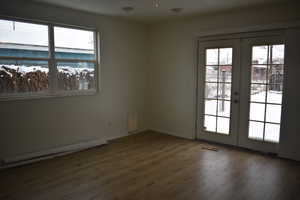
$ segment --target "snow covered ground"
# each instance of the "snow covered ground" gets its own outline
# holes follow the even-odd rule
[[[0,70],[4,70],[4,68],[2,67],[4,67],[15,70],[16,71],[22,74],[26,74],[27,73],[36,71],[40,70],[42,72],[48,73],[49,69],[44,67],[38,66],[25,66],[9,65],[1,65],[0,68]]]
[[[250,114],[249,116],[250,120],[264,121],[264,117],[266,122],[265,127],[265,140],[273,142],[278,142],[279,140],[280,127],[279,122],[280,124],[281,118],[281,105],[277,105],[269,104],[268,103],[272,103],[281,104],[282,100],[282,93],[277,91],[268,91],[267,94],[267,105],[256,103],[250,103]],[[249,137],[256,139],[262,139],[264,131],[264,123],[258,122],[250,121],[249,126]],[[260,92],[251,96],[251,101],[264,102],[266,97],[266,92]],[[277,122],[278,124],[272,124]]]
[[[39,71],[43,72],[48,73],[49,71],[48,67],[36,66],[30,66],[20,65],[22,66],[16,65],[0,65],[0,71],[5,70],[3,67],[6,67],[10,69],[13,69],[22,74],[25,74],[31,72]],[[59,72],[67,73],[71,75],[74,75],[79,74],[82,72],[92,72],[95,70],[92,68],[86,68],[80,67],[82,68],[76,68],[68,66],[59,66],[57,67]]]
[[[33,92],[48,89],[48,77],[44,75],[49,73],[49,68],[44,66],[36,66],[14,65],[6,65],[0,64],[0,89],[0,93],[23,92]],[[63,65],[57,66],[58,72],[58,85],[60,89],[67,90],[87,90],[94,87],[94,68],[84,67],[79,65],[78,67]],[[34,77],[36,74],[40,78],[36,79],[30,77]],[[10,85],[7,87],[1,87],[1,86]],[[17,83],[15,85],[11,84],[13,82]],[[45,73],[42,76],[40,72]],[[27,81],[25,85],[23,81]],[[39,84],[39,88],[35,86]]]
[[[218,116],[222,116],[224,117],[205,116],[205,126],[207,131],[211,131],[213,132],[217,131],[218,133],[229,134],[229,129],[230,119],[228,118],[223,118],[226,117],[230,117],[230,101],[224,101],[224,110],[221,109],[222,104],[223,102],[221,101],[217,102],[217,100],[206,100],[205,103],[205,114],[214,115],[216,115],[216,112]],[[217,129],[216,131],[216,123],[218,124]],[[217,105],[218,103],[218,108],[219,108],[217,113]],[[218,119],[218,123],[217,121]]]
[[[70,75],[74,75],[79,74],[83,72],[94,72],[94,69],[92,68],[86,68],[80,67],[82,68],[76,68],[68,66],[57,66],[59,72],[61,72],[66,73]]]
[[[251,103],[249,116],[250,120],[257,120],[255,121],[249,121],[249,137],[254,139],[258,139],[262,140],[264,132],[264,124],[263,122],[266,117],[266,122],[273,122],[271,123],[265,123],[265,140],[273,142],[278,142],[279,138],[280,124],[271,124],[274,123],[280,123],[281,113],[281,105],[267,104],[266,109],[264,104],[266,96],[266,92],[260,92],[255,94],[251,95],[251,101],[260,102],[262,103]],[[218,113],[217,110],[217,100],[205,100],[205,114],[216,115],[217,112],[218,117],[210,116],[205,115],[205,120],[204,124],[207,131],[218,132],[218,133],[229,134],[230,121],[229,118],[223,118],[226,117],[230,117],[230,101],[224,101],[224,110],[220,109],[223,102],[221,101],[218,102]],[[280,104],[282,97],[282,93],[277,91],[268,91],[267,96],[267,103],[276,103]],[[257,121],[263,121],[261,122],[255,122]]]

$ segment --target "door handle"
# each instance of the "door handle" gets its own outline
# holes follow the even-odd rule
[[[234,100],[235,105],[236,104],[239,103],[239,100]]]

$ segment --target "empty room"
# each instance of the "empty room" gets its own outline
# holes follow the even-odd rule
[[[83,0],[1,0],[0,5],[0,200],[293,200],[300,199],[300,107],[300,15],[300,0]]]

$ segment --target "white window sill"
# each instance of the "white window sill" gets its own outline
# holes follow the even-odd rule
[[[60,97],[79,96],[89,96],[97,94],[97,90],[95,89],[91,89],[89,90],[84,90],[66,91],[48,92],[38,92],[26,93],[8,94],[0,94],[0,101],[4,101],[23,100],[37,99],[50,98]]]

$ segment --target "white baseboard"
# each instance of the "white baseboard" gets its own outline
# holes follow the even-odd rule
[[[159,129],[150,128],[149,130],[160,133],[174,136],[186,139],[192,139],[193,141],[193,138],[182,136],[181,134],[177,134],[173,132],[163,130]]]
[[[111,137],[106,138],[107,142],[108,141],[124,137],[131,135],[132,135],[144,132],[148,130],[150,129],[148,129],[144,128],[146,129],[141,129],[131,132],[127,132],[123,134],[125,135],[122,135]]]
[[[127,133],[130,135],[132,135],[144,132],[148,131],[150,129],[144,128],[145,129],[141,129]]]
[[[0,170],[1,169],[9,168],[26,164],[35,162],[60,156],[65,155],[76,152],[86,149],[107,144],[107,140],[98,139],[96,140],[95,140],[73,144],[61,147],[45,150],[37,152],[27,153],[29,154],[24,154],[12,157],[3,158],[4,164],[3,166],[0,166]]]
[[[103,145],[108,143],[107,141],[115,139],[124,137],[130,135],[141,133],[149,130],[150,131],[160,132],[161,133],[175,136],[187,139],[191,139],[190,138],[182,137],[181,135],[161,130],[157,129],[152,129],[144,128],[146,129],[142,129],[132,132],[126,134],[128,135],[122,135],[109,138],[105,140],[95,140],[74,144],[65,146],[46,150],[35,152],[20,155],[12,157],[8,157],[3,159],[4,163],[4,165],[0,165],[0,170],[23,165],[36,162],[43,160],[51,159],[57,157],[67,155],[76,152],[84,150],[90,148]]]

